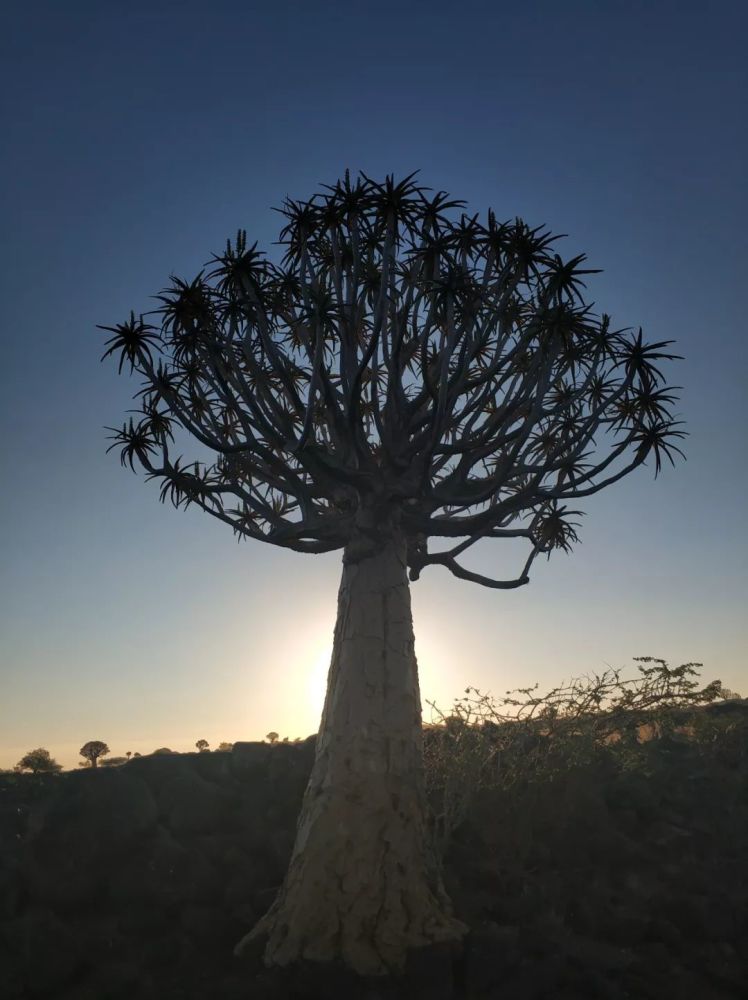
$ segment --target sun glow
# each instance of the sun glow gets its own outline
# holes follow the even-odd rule
[[[332,643],[328,642],[317,647],[316,654],[308,673],[307,690],[307,699],[310,711],[318,721],[324,705],[329,667],[332,653]]]

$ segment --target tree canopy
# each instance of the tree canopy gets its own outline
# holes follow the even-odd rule
[[[671,409],[676,399],[659,366],[673,357],[669,341],[646,342],[641,330],[620,329],[584,299],[585,256],[563,259],[555,250],[559,237],[519,219],[500,221],[490,209],[484,217],[464,212],[464,203],[418,184],[414,176],[377,182],[362,173],[355,181],[347,174],[306,201],[285,200],[278,261],[269,260],[242,231],[191,280],[174,277],[159,296],[157,310],[110,327],[105,354],[142,378],[137,411],[112,436],[123,463],[159,482],[161,499],[181,508],[194,504],[232,527],[236,535],[307,552],[327,552],[347,545],[355,533],[374,536],[395,517],[408,537],[408,562],[412,580],[430,563],[444,566],[457,576],[498,589],[521,586],[538,554],[567,549],[577,540],[577,503],[650,461],[656,474],[680,452],[676,442],[684,434]],[[496,579],[468,570],[459,557],[481,538],[521,538],[527,542],[527,559],[512,579]],[[182,451],[189,439],[198,452],[187,458]]]
[[[98,740],[93,740],[85,743],[78,752],[84,758],[92,768],[97,767],[99,758],[110,753],[110,749],[105,742]]]
[[[26,753],[17,764],[15,770],[22,771],[28,770],[35,774],[40,773],[57,773],[62,770],[62,766],[52,757],[47,749],[43,748],[37,748]]]

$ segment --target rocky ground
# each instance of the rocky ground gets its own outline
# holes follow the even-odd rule
[[[0,776],[0,997],[66,1000],[310,1000],[496,998],[503,1000],[614,1000],[669,997],[673,1000],[736,1000],[748,994],[748,776],[742,733],[728,744],[705,747],[665,738],[646,745],[646,767],[621,768],[604,754],[591,766],[571,768],[551,779],[481,793],[455,837],[446,863],[446,882],[459,916],[473,928],[461,955],[433,952],[415,956],[402,981],[365,983],[312,967],[281,975],[264,971],[255,959],[235,960],[231,949],[270,902],[283,875],[292,844],[296,815],[312,760],[313,741],[295,745],[238,744],[232,753],[176,754],[137,759],[123,767],[48,777]]]

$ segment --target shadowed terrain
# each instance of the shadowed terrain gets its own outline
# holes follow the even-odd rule
[[[401,982],[353,980],[343,971],[266,971],[255,954],[235,960],[231,950],[272,901],[287,864],[302,795],[312,765],[314,737],[300,744],[236,744],[232,752],[156,755],[103,771],[84,771],[55,776],[4,775],[0,780],[0,992],[8,1000],[34,996],[58,1000],[252,998],[490,998],[521,1000],[674,996],[710,1000],[737,998],[748,973],[748,768],[746,764],[747,704],[738,702],[703,709],[710,717],[734,720],[700,741],[668,736],[637,744],[636,755],[623,766],[616,747],[603,748],[592,759],[504,787],[478,789],[447,850],[445,880],[458,916],[472,928],[463,955],[434,951],[414,956]]]

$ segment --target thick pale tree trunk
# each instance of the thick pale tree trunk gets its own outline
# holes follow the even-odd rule
[[[272,908],[237,948],[239,955],[253,938],[267,937],[265,960],[268,965],[285,965],[303,959],[321,962],[340,961],[360,974],[375,975],[400,971],[409,950],[462,938],[467,928],[453,917],[428,840],[422,765],[421,713],[404,539],[396,530],[375,549],[352,542],[345,551],[332,658],[314,766],[303,802],[293,852],[286,879]]]

